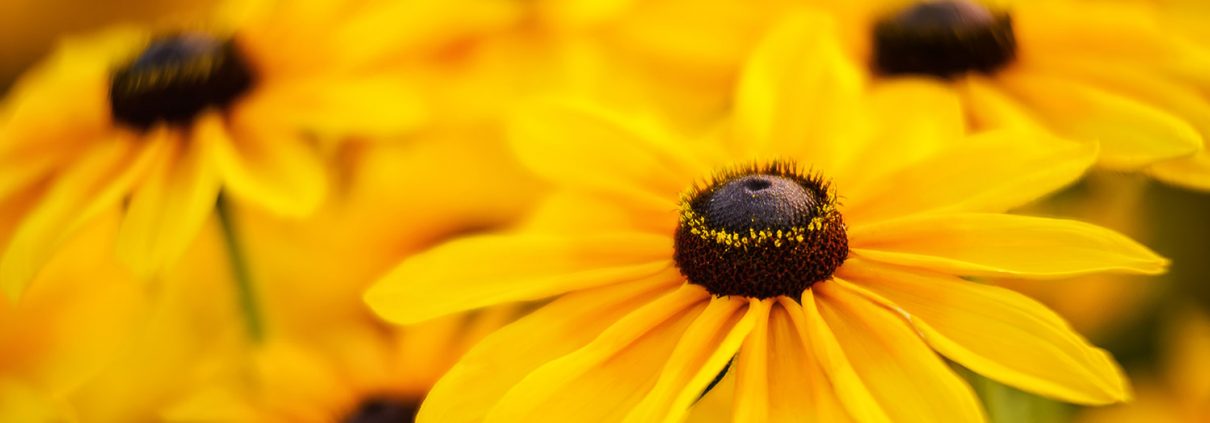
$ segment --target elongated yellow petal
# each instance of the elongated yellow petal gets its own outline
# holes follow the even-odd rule
[[[326,138],[339,138],[351,136],[378,137],[397,136],[415,128],[428,119],[428,111],[417,87],[412,86],[399,77],[371,75],[355,79],[351,77],[316,77],[278,82],[260,87],[251,97],[239,104],[236,113],[251,115],[243,118],[261,125],[273,122],[287,128],[294,128]]]
[[[803,293],[801,301],[801,313],[796,313],[796,308],[786,300],[781,301],[799,332],[799,337],[809,341],[812,349],[845,410],[854,421],[863,422],[890,422],[889,414],[883,407],[870,388],[866,386],[859,371],[848,357],[837,336],[821,314],[818,297],[814,290],[808,290]]]
[[[959,93],[943,82],[932,79],[906,77],[881,81],[872,87],[867,97],[867,110],[873,117],[874,135],[865,140],[854,138],[844,142],[861,144],[860,153],[850,156],[844,165],[843,179],[833,181],[850,197],[866,190],[872,179],[912,166],[944,149],[962,142],[966,120]]]
[[[915,165],[875,180],[867,190],[851,194],[845,199],[845,219],[855,225],[918,213],[933,212],[999,212],[1023,205],[1073,182],[1096,160],[1097,151],[1096,144],[1071,142],[1039,132],[1013,131],[984,132],[965,139],[960,146],[948,149]]]
[[[1203,138],[1210,134],[1210,101],[1195,90],[1190,90],[1190,85],[1175,78],[1156,78],[1152,70],[1139,63],[1108,63],[1101,59],[1060,57],[1039,58],[1030,63],[1030,69],[1040,73],[1092,83],[1099,87],[1127,96],[1133,99],[1159,108],[1185,121],[1199,132]]]
[[[973,391],[924,342],[915,331],[897,316],[835,283],[824,282],[813,287],[821,315],[833,331],[842,349],[865,384],[891,419],[896,422],[978,422],[986,420]]]
[[[849,420],[837,392],[829,381],[807,340],[801,337],[791,313],[801,314],[800,306],[792,301],[768,300],[773,302],[767,322],[759,323],[746,341],[735,368],[737,386],[733,420],[745,422],[811,422],[815,421],[842,422]]]
[[[506,29],[510,25],[516,25],[524,10],[532,5],[522,5],[506,0],[485,0],[470,2],[392,2],[378,3],[344,20],[326,19],[330,23],[334,21],[340,23],[340,27],[331,34],[332,62],[361,66],[379,64],[385,61],[398,60],[399,56],[421,49],[436,49],[469,37]]]
[[[835,33],[834,23],[826,16],[803,12],[791,15],[773,29],[757,48],[743,69],[736,95],[734,131],[731,148],[740,158],[767,157],[805,158],[817,169],[841,179],[837,173],[839,164],[856,153],[859,143],[845,142],[864,127],[860,122],[862,79],[856,65],[844,55]]]
[[[677,422],[683,420],[691,406],[732,359],[757,322],[768,319],[768,303],[756,299],[748,300],[741,297],[712,298],[709,305],[684,333],[660,374],[659,378],[643,400],[627,415],[626,422]]]
[[[595,421],[604,422],[619,421],[639,402],[658,380],[662,369],[685,332],[703,313],[709,302],[709,294],[703,289],[694,285],[684,285],[678,290],[657,299],[617,321],[593,341],[579,350],[550,362],[532,372],[510,390],[490,412],[485,422],[502,422],[519,421],[538,422]]]
[[[195,141],[203,143],[220,174],[225,188],[241,200],[261,206],[276,214],[294,217],[306,216],[316,209],[327,192],[327,178],[326,171],[315,148],[294,132],[298,128],[282,128],[271,125],[259,128],[255,122],[246,122],[229,127],[217,114],[207,114],[196,122]]]
[[[18,297],[25,286],[38,272],[66,237],[86,222],[108,207],[116,207],[128,192],[136,179],[145,173],[150,164],[161,157],[163,143],[152,143],[142,147],[124,134],[100,143],[56,177],[53,184],[19,225],[0,261],[0,288],[12,298]]]
[[[893,267],[851,260],[838,275],[845,279],[837,282],[894,312],[901,313],[934,349],[967,368],[1017,388],[1068,402],[1100,404],[1122,401],[1129,396],[1127,382],[1111,357],[1076,334],[1064,320],[1041,304],[1013,291],[968,281],[952,276],[899,269]]]
[[[1161,162],[1154,165],[1147,169],[1148,173],[1160,180],[1177,185],[1206,191],[1210,191],[1210,152],[1204,151],[1191,157]]]
[[[1058,133],[1077,140],[1099,142],[1102,147],[1100,165],[1117,169],[1133,169],[1163,160],[1192,155],[1202,148],[1202,138],[1193,126],[1167,111],[1093,86],[1073,78],[1061,78],[1019,70],[1003,74],[997,79],[1006,89],[1026,103]]]
[[[631,233],[621,234],[567,236],[535,234],[511,235],[490,235],[458,239],[406,260],[377,282],[365,295],[366,302],[382,317],[401,324],[418,322],[451,313],[499,303],[539,299],[571,291],[633,280],[663,272],[671,279],[678,278],[671,262],[671,243],[667,236]]]
[[[1000,214],[965,213],[921,215],[851,228],[849,234],[852,254],[870,260],[962,275],[985,276],[1010,276],[1026,278],[1055,278],[1110,271],[1146,274],[1157,274],[1165,271],[1168,261],[1126,236],[1105,228],[1076,221]]]
[[[1014,28],[1023,61],[1043,60],[1049,57],[1095,58],[1102,62],[1118,61],[1177,71],[1200,69],[1204,72],[1210,63],[1205,50],[1188,48],[1173,31],[1162,24],[1152,5],[1147,2],[1116,2],[1090,7],[1079,2],[1015,2],[1013,6]],[[1127,38],[1121,34],[1131,34]]]
[[[128,348],[131,336],[138,334],[144,323],[150,299],[146,286],[112,258],[111,253],[120,217],[118,210],[109,210],[102,213],[67,239],[17,302],[0,299],[0,343],[6,346],[0,350],[0,374],[17,378],[50,395],[60,396],[77,388],[111,363],[115,357]]]
[[[438,422],[465,423],[482,421],[488,411],[511,388],[533,370],[555,359],[583,347],[617,320],[657,298],[674,290],[676,286],[655,284],[645,281],[637,281],[569,294],[490,335],[472,349],[432,387],[417,416],[417,422]]]
[[[588,189],[656,211],[674,210],[679,194],[697,178],[709,176],[714,169],[674,137],[651,125],[632,119],[625,119],[588,106],[565,104],[542,104],[529,107],[516,115],[510,128],[510,138],[519,158],[529,167],[554,184]]]
[[[200,230],[213,209],[220,187],[218,177],[197,143],[188,142],[177,133],[164,132],[162,138],[148,141],[166,143],[169,153],[157,162],[147,176],[133,190],[118,240],[118,256],[141,276],[148,277],[169,265],[183,254]]]
[[[976,130],[997,129],[1012,129],[1035,130],[1044,129],[1045,125],[1028,106],[1024,104],[1018,99],[1014,98],[993,80],[981,75],[971,75],[953,84],[962,95],[965,108],[969,116],[972,128]]]

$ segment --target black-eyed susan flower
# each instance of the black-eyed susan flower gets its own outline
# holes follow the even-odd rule
[[[1129,397],[1127,384],[1111,357],[1074,333],[1057,315],[1022,295],[966,279],[993,276],[1056,278],[1099,272],[1160,273],[1167,263],[1148,249],[1113,231],[1080,222],[1003,214],[1079,177],[1097,156],[1096,145],[1061,142],[1035,133],[988,133],[963,139],[941,136],[960,127],[961,109],[950,98],[883,90],[864,99],[858,68],[846,59],[825,24],[782,26],[757,52],[741,83],[733,126],[721,142],[682,139],[643,119],[623,117],[586,106],[544,106],[520,115],[515,125],[515,149],[527,165],[563,190],[538,211],[526,232],[461,238],[404,261],[366,293],[366,300],[379,315],[403,325],[498,303],[556,297],[555,301],[481,341],[431,390],[417,417],[420,422],[509,421],[677,421],[723,372],[735,373],[735,420],[978,421],[984,418],[973,392],[939,356],[1021,389],[1077,403],[1108,404]],[[890,110],[880,125],[854,110]]]
[[[454,38],[444,25],[438,34],[417,26],[397,28],[382,42],[364,31],[385,26],[344,3],[316,0],[266,6],[247,13],[225,13],[207,28],[181,27],[151,31],[124,28],[65,43],[59,51],[17,83],[0,117],[0,202],[13,217],[4,221],[4,254],[0,261],[0,285],[9,296],[17,295],[66,236],[106,208],[121,207],[126,211],[117,254],[142,275],[154,273],[178,257],[212,211],[221,191],[236,201],[286,216],[304,216],[316,208],[328,189],[324,155],[330,145],[355,137],[381,137],[413,128],[425,118],[424,106],[406,78],[384,68],[410,46]]]
[[[1203,190],[1210,186],[1210,161],[1197,154],[1210,132],[1210,102],[1203,94],[1210,71],[1210,50],[1169,29],[1156,11],[1144,2],[1041,1],[1027,0],[989,1],[975,0],[880,0],[842,4],[814,2],[839,17],[849,53],[865,63],[875,81],[927,80],[940,84],[961,94],[965,111],[975,129],[1027,126],[1046,128],[1065,138],[1102,144],[1098,165],[1110,169],[1144,171],[1166,181]]]

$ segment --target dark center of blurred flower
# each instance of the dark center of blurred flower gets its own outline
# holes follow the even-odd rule
[[[1015,58],[1017,46],[1010,16],[1006,13],[996,13],[970,0],[940,0],[922,2],[908,7],[877,22],[874,29],[874,66],[880,73],[889,75],[906,74],[922,74],[948,78],[971,72],[990,73],[1002,68]]]
[[[113,73],[110,89],[111,110],[115,121],[140,129],[146,129],[157,123],[187,124],[206,108],[224,108],[246,92],[253,84],[254,76],[250,67],[240,56],[236,45],[231,40],[222,40],[200,33],[181,33],[153,40],[131,63]]]
[[[419,407],[419,401],[411,399],[388,398],[382,397],[373,397],[364,401],[350,414],[343,419],[343,423],[410,423],[414,421],[414,417]]]
[[[682,274],[692,283],[703,286],[714,296],[736,295],[755,298],[767,298],[784,295],[798,300],[803,291],[815,283],[827,280],[848,255],[846,229],[828,183],[818,176],[801,173],[793,164],[776,162],[769,165],[756,165],[724,172],[704,187],[693,188],[682,200],[680,221],[675,236],[675,261]]]

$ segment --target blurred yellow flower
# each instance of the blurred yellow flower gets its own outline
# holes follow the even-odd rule
[[[1205,190],[1210,189],[1210,155],[1198,154],[1210,132],[1210,102],[1204,94],[1210,72],[1210,50],[1169,29],[1150,5],[1140,1],[949,0],[933,1],[881,0],[861,2],[812,2],[839,17],[850,55],[867,62],[875,82],[923,78],[961,93],[966,112],[975,130],[1004,127],[1043,127],[1069,139],[1101,143],[1100,166],[1117,170],[1141,170],[1167,182]]]
[[[1024,390],[1077,403],[1104,404],[1129,398],[1128,386],[1110,355],[1088,344],[1051,311],[1017,293],[964,280],[962,276],[1056,278],[1102,272],[1163,273],[1168,261],[1118,233],[1080,222],[1002,214],[1076,180],[1096,158],[1096,145],[1068,143],[1031,132],[991,132],[967,138],[958,137],[962,113],[947,92],[916,83],[864,97],[861,73],[844,55],[826,18],[798,14],[760,45],[741,78],[731,130],[719,140],[685,140],[644,119],[624,117],[581,104],[535,106],[516,117],[513,146],[525,164],[563,191],[551,196],[523,232],[462,238],[403,261],[366,293],[366,300],[379,315],[403,325],[494,304],[558,297],[554,302],[483,340],[432,389],[417,417],[422,422],[509,421],[677,421],[735,357],[735,421],[850,418],[863,421],[979,421],[985,418],[972,391],[933,351],[975,371]]]
[[[220,192],[283,216],[310,214],[324,198],[328,185],[321,142],[341,141],[350,136],[384,136],[412,128],[424,119],[424,106],[405,80],[379,68],[395,52],[372,42],[348,43],[367,26],[335,1],[300,1],[243,13],[222,13],[212,29],[175,28],[152,31],[124,28],[65,43],[57,53],[19,82],[0,117],[0,202],[11,215],[0,232],[6,246],[0,265],[0,286],[8,296],[17,296],[64,238],[106,208],[126,206],[118,254],[142,276],[154,273],[178,258],[212,210]]]

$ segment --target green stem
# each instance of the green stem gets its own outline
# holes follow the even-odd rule
[[[224,195],[220,195],[216,203],[216,210],[222,231],[231,267],[233,279],[236,285],[236,292],[246,330],[250,339],[255,343],[259,343],[264,340],[265,332],[262,317],[245,254],[239,239],[236,222],[232,214],[231,207]]]

